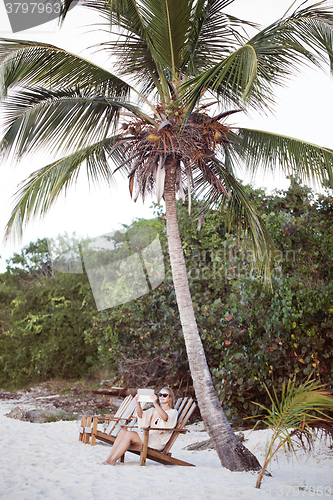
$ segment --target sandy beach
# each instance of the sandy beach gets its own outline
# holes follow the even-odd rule
[[[1,443],[0,461],[1,473],[0,498],[9,500],[82,499],[97,499],[104,498],[109,500],[138,499],[206,500],[225,499],[294,498],[298,497],[306,499],[333,496],[333,450],[327,444],[318,441],[313,454],[309,455],[299,451],[297,461],[294,457],[287,460],[282,451],[271,465],[272,477],[265,477],[261,489],[255,489],[256,474],[232,472],[222,468],[215,451],[188,451],[184,449],[187,445],[209,438],[201,422],[188,426],[190,432],[178,438],[172,450],[174,456],[197,465],[193,467],[166,466],[147,460],[147,467],[139,467],[137,456],[127,453],[124,464],[117,463],[115,467],[99,465],[108,455],[108,445],[100,443],[93,447],[81,443],[78,439],[79,422],[75,421],[64,421],[40,424],[9,418],[5,415],[18,405],[19,401],[0,401]],[[245,431],[246,445],[262,463],[268,431],[261,430],[250,433]]]

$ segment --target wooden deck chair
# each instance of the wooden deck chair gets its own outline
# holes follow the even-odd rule
[[[142,445],[136,444],[132,444],[128,451],[135,454],[140,455],[140,466],[145,466],[147,458],[154,461],[167,465],[195,466],[194,465],[171,456],[170,450],[180,433],[185,433],[188,431],[184,427],[192,414],[196,406],[196,403],[186,397],[178,400],[175,406],[178,412],[178,418],[176,427],[172,429],[163,428],[163,430],[173,430],[172,435],[162,451],[158,451],[148,447],[149,432],[150,428],[144,428],[144,440]],[[111,436],[100,435],[98,439],[107,443],[112,444],[116,440]],[[120,459],[124,463],[124,454]]]
[[[108,433],[113,433],[114,429],[118,424],[120,420],[123,422],[124,418],[123,418],[126,414],[125,421],[133,412],[133,410],[129,411],[128,408],[134,400],[134,407],[135,405],[135,399],[129,394],[123,401],[117,411],[114,415],[106,415],[102,418],[101,416],[81,416],[81,425],[79,431],[79,440],[85,444],[89,444],[90,438],[93,432],[92,423],[97,427],[99,419],[100,421],[101,419],[106,426]],[[117,431],[118,432],[120,427],[119,427]]]
[[[102,437],[108,436],[110,445],[114,443],[120,429],[125,426],[128,427],[133,427],[136,425],[137,417],[137,413],[136,402],[135,398],[133,398],[120,418],[117,418],[117,422],[112,425],[112,423],[102,431],[98,430],[99,417],[93,417],[92,424],[92,439],[91,444],[93,447],[96,443],[96,440],[103,440]],[[144,410],[146,403],[142,403],[142,407]]]

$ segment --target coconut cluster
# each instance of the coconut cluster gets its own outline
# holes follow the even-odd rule
[[[230,146],[232,134],[231,128],[225,124],[202,113],[191,113],[186,122],[179,112],[175,112],[172,117],[166,118],[156,127],[139,120],[126,125],[126,134],[130,133],[132,135],[122,136],[122,140],[126,140],[127,144],[124,151],[125,158],[123,164],[127,164],[129,168],[130,191],[135,201],[140,193],[144,198],[147,192],[153,192],[158,182],[159,173],[165,177],[165,173],[162,172],[166,159],[171,157],[175,160],[177,165],[176,187],[183,197],[182,190],[190,188],[188,178],[193,186],[193,171],[198,168],[212,185],[212,176],[210,172],[207,177],[208,162],[219,161],[215,155],[217,148],[226,148]],[[216,187],[225,192],[225,188],[216,181]]]

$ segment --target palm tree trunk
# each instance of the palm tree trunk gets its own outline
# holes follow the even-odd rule
[[[214,444],[222,465],[232,471],[247,471],[251,470],[258,471],[261,467],[257,459],[237,438],[228,422],[215,392],[195,318],[188,282],[185,260],[181,243],[177,218],[175,187],[175,182],[177,163],[177,159],[169,159],[165,165],[166,171],[164,195],[166,206],[167,229],[168,245],[173,279],[182,328],[195,392],[203,421],[206,429]]]

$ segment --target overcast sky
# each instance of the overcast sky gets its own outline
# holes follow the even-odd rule
[[[135,205],[130,198],[127,182],[120,180],[117,190],[111,192],[105,188],[97,190],[89,188],[85,179],[80,177],[79,184],[68,193],[66,200],[62,197],[46,218],[41,221],[33,221],[25,231],[23,241],[18,245],[0,243],[0,273],[5,270],[5,259],[9,257],[14,250],[18,251],[21,246],[39,238],[54,237],[67,231],[70,235],[75,231],[82,236],[95,236],[119,228],[122,223],[129,224],[134,217],[150,217],[154,214],[150,208],[151,203],[147,200],[144,206],[138,201]],[[293,78],[286,88],[278,90],[275,116],[262,116],[253,113],[249,116],[234,115],[233,123],[292,136],[333,149],[332,123],[333,111],[333,83],[329,74],[315,69],[303,69],[301,73]],[[73,9],[63,27],[59,29],[56,21],[28,30],[13,34],[5,10],[4,3],[0,0],[0,37],[45,41],[92,59],[100,64],[105,63],[101,54],[92,55],[92,51],[87,52],[83,49],[106,38],[102,33],[91,33],[91,24],[93,20],[100,21],[89,10],[77,7]],[[48,163],[47,159],[35,157],[22,161],[18,167],[8,163],[0,165],[0,242],[4,233],[4,227],[9,217],[17,185],[33,171]],[[229,8],[229,12],[241,18],[257,22],[264,26],[275,20],[285,12],[292,2],[288,0],[237,0]],[[287,187],[287,183],[280,175],[274,178],[264,177],[255,180],[255,185],[272,189],[276,187]],[[240,173],[240,178],[249,181]],[[107,68],[111,70],[109,60]],[[333,7],[333,1],[328,3]]]

